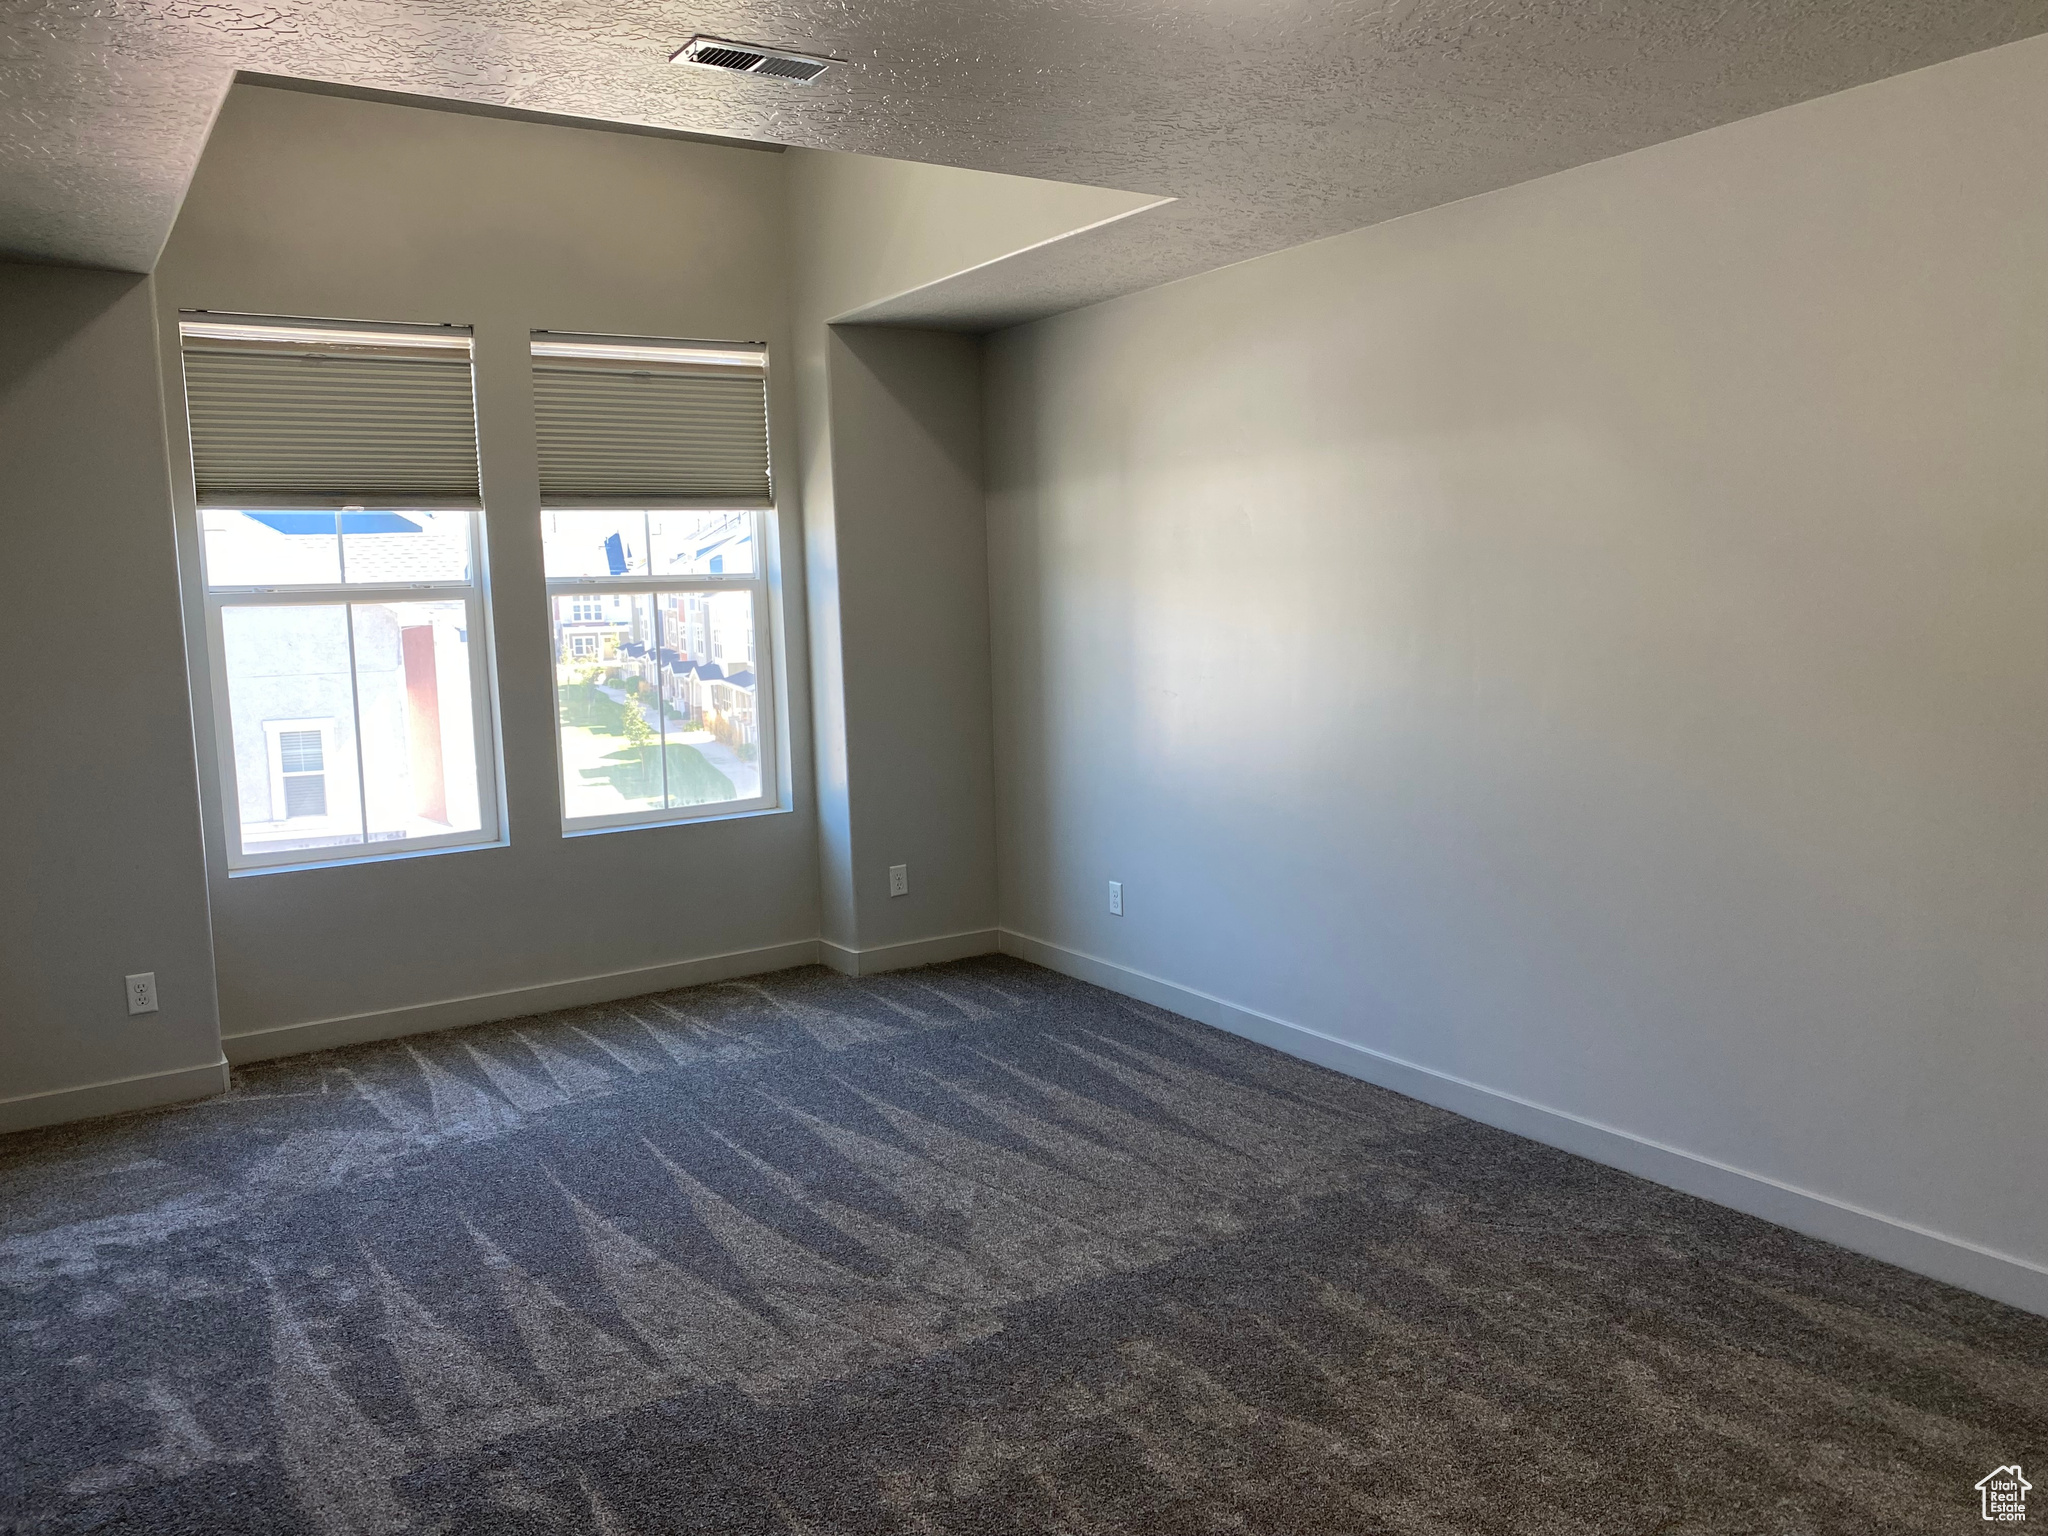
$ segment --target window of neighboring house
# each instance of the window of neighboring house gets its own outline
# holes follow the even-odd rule
[[[771,654],[769,589],[760,552],[772,513],[768,466],[764,352],[757,347],[536,335],[533,340],[545,569],[555,640],[558,737],[565,827],[580,830],[667,822],[769,808],[779,802],[769,670],[755,661]],[[602,600],[607,631],[602,647],[572,630]]]
[[[595,597],[575,597],[570,602],[571,618],[576,622],[599,622],[602,618],[602,599]]]
[[[475,559],[481,534],[468,332],[441,327],[374,327],[185,315],[180,325],[199,528],[202,600],[229,866],[240,871],[495,842],[500,832],[484,594]]]
[[[326,785],[328,742],[334,723],[331,719],[264,722],[271,749],[270,809],[273,820],[305,822],[311,819],[325,820],[328,812]]]

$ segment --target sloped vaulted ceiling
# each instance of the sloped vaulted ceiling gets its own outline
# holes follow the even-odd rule
[[[165,240],[217,105],[237,70],[708,134],[920,160],[1169,195],[1178,200],[1063,252],[1048,249],[1002,319],[1101,297],[1385,219],[2048,30],[2048,0],[982,0],[723,0],[697,7],[627,0],[0,0],[0,254],[146,271]],[[666,55],[695,32],[762,41],[845,60],[809,86],[674,67]]]

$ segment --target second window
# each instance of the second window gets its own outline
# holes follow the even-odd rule
[[[765,595],[755,556],[755,511],[713,512],[546,511],[542,518],[550,597],[565,820],[570,825],[599,826],[759,808],[771,802],[759,634]]]
[[[765,351],[757,346],[536,333],[532,336],[545,565],[549,600],[564,821],[570,830],[592,830],[765,809],[777,804],[764,528],[772,503],[768,470]]]

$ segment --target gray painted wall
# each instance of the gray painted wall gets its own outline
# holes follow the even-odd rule
[[[992,930],[995,918],[986,603],[987,564],[980,478],[979,343],[963,336],[831,325],[841,316],[1156,201],[1122,192],[853,155],[797,150],[787,154],[794,346],[811,635],[822,936],[840,951],[865,951]],[[910,864],[911,894],[888,897],[888,867]],[[850,963],[937,958],[944,948]]]
[[[0,775],[0,1101],[160,1074],[192,1073],[183,1091],[197,1093],[221,1057],[191,727],[185,696],[176,562],[148,279],[96,272],[0,264],[0,634],[8,653]],[[128,1016],[122,978],[144,970],[157,973],[160,1012]],[[0,1104],[0,1129],[66,1115],[62,1102]]]
[[[851,958],[905,942],[979,933],[966,952],[991,947],[995,923],[994,810],[988,655],[987,555],[981,474],[980,341],[958,334],[799,323],[800,404],[816,730],[821,929],[832,963],[855,966],[940,958],[939,952]],[[887,871],[894,864],[909,865],[910,894],[890,898]]]
[[[1005,926],[1476,1084],[2039,1266],[2048,1264],[2039,1131],[2048,1082],[2048,252],[2048,42],[2033,40],[1016,330],[991,341],[987,403],[1001,898]],[[1107,915],[1108,880],[1127,881],[1128,915]]]
[[[527,348],[529,329],[768,341],[774,358],[787,358],[783,157],[770,152],[499,120],[264,88],[232,91],[156,277],[165,347],[179,308],[470,324],[476,328],[479,419],[511,846],[352,866],[224,878],[217,816],[209,831],[223,1030],[228,1036],[815,939],[818,927],[799,518],[791,487],[788,372],[776,368],[770,392],[783,503],[778,578],[787,642],[777,654],[793,810],[747,818],[574,837],[561,835]],[[201,736],[203,793],[218,796],[210,735]],[[174,429],[173,463],[186,451]]]
[[[992,933],[996,923],[993,752],[988,635],[988,571],[981,468],[981,342],[969,335],[835,326],[828,341],[839,614],[843,655],[855,934],[863,951],[959,933]],[[907,863],[911,885],[905,897],[888,895],[888,868]]]

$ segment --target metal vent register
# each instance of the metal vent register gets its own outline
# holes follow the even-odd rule
[[[833,61],[752,44],[739,43],[700,35],[692,39],[670,56],[670,62],[770,77],[797,82],[808,82],[824,72]]]

